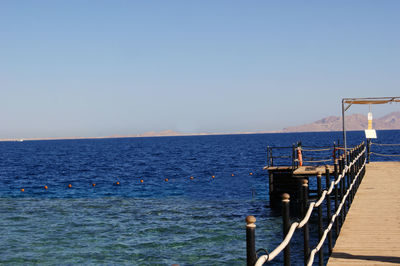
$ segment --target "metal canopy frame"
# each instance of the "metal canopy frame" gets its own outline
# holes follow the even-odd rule
[[[346,136],[345,117],[345,112],[349,109],[351,105],[356,104],[365,104],[369,105],[374,104],[384,104],[398,102],[400,103],[400,97],[372,97],[368,98],[343,98],[342,101],[342,119],[343,133],[343,137],[345,152],[347,152],[347,141]],[[345,157],[345,161],[347,161],[346,155]]]

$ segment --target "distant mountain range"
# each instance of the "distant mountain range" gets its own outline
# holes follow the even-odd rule
[[[272,133],[304,132],[340,131],[342,130],[342,121],[341,117],[335,116],[330,116],[308,124],[284,128],[283,130],[273,131],[249,132],[221,133],[184,133],[168,130],[157,132],[152,131],[141,134],[129,135],[116,135],[100,137],[76,137],[54,138],[35,138],[13,139],[0,139],[0,141],[12,141],[35,140],[73,139],[92,139],[115,138],[145,137],[181,136],[208,135],[220,135],[243,134]],[[400,129],[400,111],[394,112],[377,119],[373,119],[373,128],[379,130]],[[355,114],[346,116],[346,130],[362,130],[367,129],[368,125],[367,116],[359,114]]]
[[[342,118],[337,116],[330,116],[308,124],[303,125],[284,128],[281,132],[309,132],[332,131],[342,131]],[[400,129],[400,111],[396,112],[393,112],[380,118],[373,119],[373,129],[382,130],[396,129]],[[346,130],[362,130],[367,129],[368,125],[367,115],[358,114],[354,114],[345,117],[346,126]]]

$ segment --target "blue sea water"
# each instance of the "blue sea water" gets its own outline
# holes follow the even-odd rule
[[[102,265],[170,265],[174,263],[182,265],[244,265],[246,258],[245,235],[245,216],[252,215],[257,217],[256,247],[272,250],[281,242],[281,218],[279,212],[269,208],[268,189],[268,173],[262,169],[266,164],[266,146],[288,146],[300,140],[305,145],[329,145],[341,138],[341,132],[324,133],[305,133],[205,136],[142,138],[0,142],[0,264],[17,265],[35,264],[48,265],[89,264]],[[400,131],[379,131],[377,143],[400,143]],[[301,241],[299,236],[292,244],[292,259],[296,262],[302,262]],[[349,146],[357,144],[364,140],[364,132],[348,132]],[[375,146],[376,152],[399,154],[399,148]],[[374,160],[391,160],[395,158],[375,156]],[[273,264],[280,264],[283,258],[279,257]]]

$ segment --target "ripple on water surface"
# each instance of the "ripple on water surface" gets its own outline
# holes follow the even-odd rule
[[[199,264],[215,265],[220,264],[243,264],[245,247],[244,239],[243,218],[247,213],[249,207],[263,208],[261,204],[253,202],[223,201],[191,201],[187,199],[173,198],[156,199],[118,198],[108,198],[58,199],[44,199],[26,198],[0,199],[0,226],[2,230],[0,237],[0,263],[9,264],[27,263],[50,264],[58,264],[62,262],[66,264],[84,263],[105,264],[113,263],[126,264],[154,264],[169,265],[177,262],[182,265]],[[222,210],[227,214],[221,215]]]

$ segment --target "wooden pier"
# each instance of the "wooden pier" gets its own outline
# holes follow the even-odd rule
[[[366,174],[360,186],[345,220],[338,239],[328,262],[328,266],[343,265],[391,265],[400,264],[400,162],[372,162],[366,166]]]
[[[295,151],[301,149],[293,146],[292,156],[273,156],[269,151],[267,158],[272,158],[265,169],[269,171],[270,195],[270,202],[277,201],[278,194],[286,190],[281,199],[283,234],[282,242],[272,251],[265,251],[265,255],[258,256],[255,247],[255,217],[249,215],[246,220],[246,232],[247,266],[260,266],[267,262],[272,261],[278,254],[283,253],[283,265],[290,265],[291,254],[290,243],[297,230],[303,230],[303,248],[295,251],[302,251],[304,265],[313,265],[316,261],[321,266],[325,264],[329,256],[328,265],[400,265],[400,161],[380,162],[368,162],[370,151],[364,142],[341,154],[335,159],[332,173],[332,166],[301,166],[301,157],[295,157]],[[296,196],[294,200],[300,200],[300,217],[296,215],[296,220],[291,214],[292,193]],[[292,166],[276,166],[273,162],[273,158],[292,158]],[[316,197],[310,199],[309,195],[314,195],[315,188],[309,187],[308,179],[312,178],[316,173],[317,184]],[[310,233],[318,234],[318,241],[310,244]],[[310,220],[313,215],[319,223],[313,225]],[[378,154],[382,156],[400,156],[399,154]],[[387,146],[400,146],[400,144],[379,144]],[[310,226],[315,226],[312,232]],[[326,185],[322,184],[324,178]],[[301,187],[299,192],[299,182]]]

